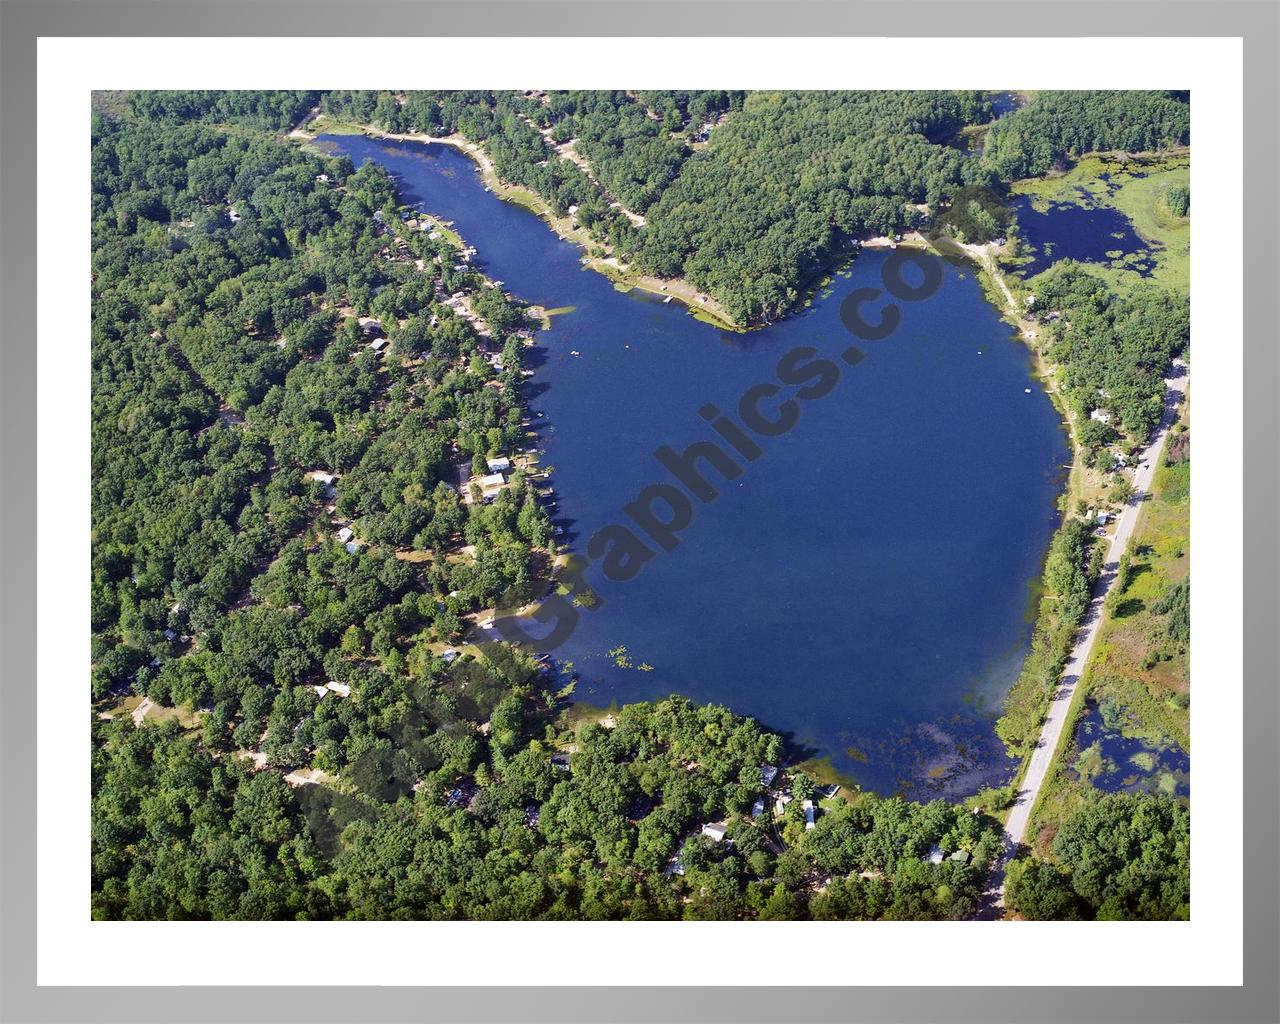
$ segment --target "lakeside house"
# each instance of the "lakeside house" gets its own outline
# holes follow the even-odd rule
[[[764,764],[759,766],[760,779],[761,785],[767,787],[771,785],[778,774],[778,768],[771,765]]]
[[[1105,410],[1099,409],[1094,409],[1090,414],[1090,419],[1105,424],[1109,424],[1111,420],[1111,414]]]
[[[341,697],[349,697],[351,692],[350,685],[335,680],[331,680],[326,683],[325,689],[336,694]]]
[[[805,799],[802,803],[802,807],[805,819],[805,829],[810,830],[815,827],[816,819],[816,809],[811,799]]]
[[[752,817],[758,819],[763,815],[765,806],[763,798],[759,798],[754,802],[752,810]]]
[[[506,480],[502,473],[496,472],[482,476],[476,481],[481,490],[483,500],[487,503],[493,501],[506,484]]]
[[[502,457],[487,459],[486,464],[490,474],[501,474],[509,472],[511,468],[510,458]]]
[[[787,806],[793,799],[790,795],[785,793],[778,796],[775,801],[775,814],[779,816],[783,815]]]
[[[702,826],[701,834],[711,839],[716,842],[721,842],[725,837],[727,833],[727,828],[725,824],[721,822],[709,823]]]
[[[937,865],[941,864],[944,859],[944,853],[940,847],[935,845],[929,851],[924,859],[931,864]]]

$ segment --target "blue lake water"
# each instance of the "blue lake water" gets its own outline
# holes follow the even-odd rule
[[[1116,708],[1109,716],[1097,702],[1090,701],[1076,727],[1075,740],[1078,751],[1087,754],[1078,759],[1073,770],[1077,778],[1086,779],[1096,788],[1105,792],[1136,791],[1158,792],[1168,796],[1190,797],[1190,756],[1172,741],[1155,742],[1136,736],[1125,736],[1123,720],[1108,720],[1124,714]]]
[[[1067,258],[1082,262],[1104,263],[1137,271],[1142,277],[1149,277],[1157,265],[1148,243],[1139,236],[1128,218],[1116,208],[1094,206],[1088,193],[1081,189],[1080,203],[1052,202],[1043,210],[1036,210],[1030,196],[1015,196],[1012,201],[1022,235],[1033,251],[1034,260],[1018,269],[1027,278],[1048,269],[1055,261]]]
[[[960,794],[1007,780],[1012,768],[991,727],[1027,647],[1034,585],[1057,517],[1055,507],[1069,453],[1057,414],[1031,376],[1029,353],[984,298],[968,268],[946,266],[942,288],[927,301],[901,304],[903,323],[887,340],[859,343],[867,358],[842,372],[831,394],[801,403],[800,422],[783,437],[758,439],[764,452],[733,481],[706,472],[719,497],[697,507],[674,552],[660,552],[629,582],[609,582],[594,565],[585,574],[604,603],[587,611],[556,657],[570,661],[580,676],[576,697],[599,706],[680,693],[751,715],[872,790]],[[865,252],[814,304],[768,329],[733,335],[692,319],[678,303],[616,290],[605,278],[580,266],[580,252],[527,212],[488,193],[469,159],[447,147],[335,135],[325,140],[357,163],[378,159],[397,177],[407,202],[448,219],[479,253],[477,264],[519,298],[548,307],[576,307],[538,335],[529,395],[560,505],[557,513],[572,550],[585,554],[587,538],[607,524],[628,522],[622,510],[648,484],[673,481],[654,450],[717,437],[698,411],[709,402],[731,413],[751,384],[773,381],[780,356],[801,345],[835,361],[853,340],[838,318],[841,300],[855,287],[878,286],[886,253]],[[625,668],[609,652],[626,647]]]

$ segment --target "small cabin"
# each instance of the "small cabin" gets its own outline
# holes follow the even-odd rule
[[[351,540],[354,536],[353,530],[349,527],[344,526],[337,531],[336,536],[339,541],[345,543]]]
[[[724,823],[709,823],[702,826],[701,834],[717,842],[722,842],[727,833],[727,829]]]

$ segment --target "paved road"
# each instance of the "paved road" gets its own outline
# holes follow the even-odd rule
[[[1140,457],[1134,476],[1134,494],[1119,515],[1101,572],[1058,688],[1054,695],[1040,736],[1005,826],[1003,855],[993,874],[983,916],[1001,916],[1004,896],[1004,867],[1024,840],[1029,818],[1068,721],[1068,711],[1100,627],[1104,602],[1117,573],[1119,560],[1127,549],[1137,522],[1142,504],[1149,496],[1152,480],[1169,430],[1175,418],[1177,407],[1185,396],[1188,380],[1185,367],[1175,366],[1166,383],[1165,407],[1159,427]]]

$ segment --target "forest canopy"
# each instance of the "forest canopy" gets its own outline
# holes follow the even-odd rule
[[[1182,98],[1163,92],[1105,91],[1037,92],[1025,106],[992,122],[992,105],[981,91],[876,90],[859,92],[539,91],[515,92],[329,92],[319,102],[324,112],[389,131],[463,136],[484,146],[501,178],[537,191],[559,216],[572,216],[626,263],[649,275],[684,278],[716,299],[733,322],[749,326],[781,317],[856,238],[926,227],[953,199],[1002,190],[1002,182],[1043,172],[1083,153],[1096,150],[1148,151],[1189,142],[1189,104]],[[975,159],[953,143],[961,129],[990,123],[982,155]]]
[[[1102,91],[1045,91],[1037,92],[1032,101],[1020,109],[994,122],[985,141],[983,157],[1004,181],[1042,174],[1067,159],[1091,152],[1123,151],[1133,153],[1159,151],[1190,143],[1190,103],[1166,92],[1126,90]]]

